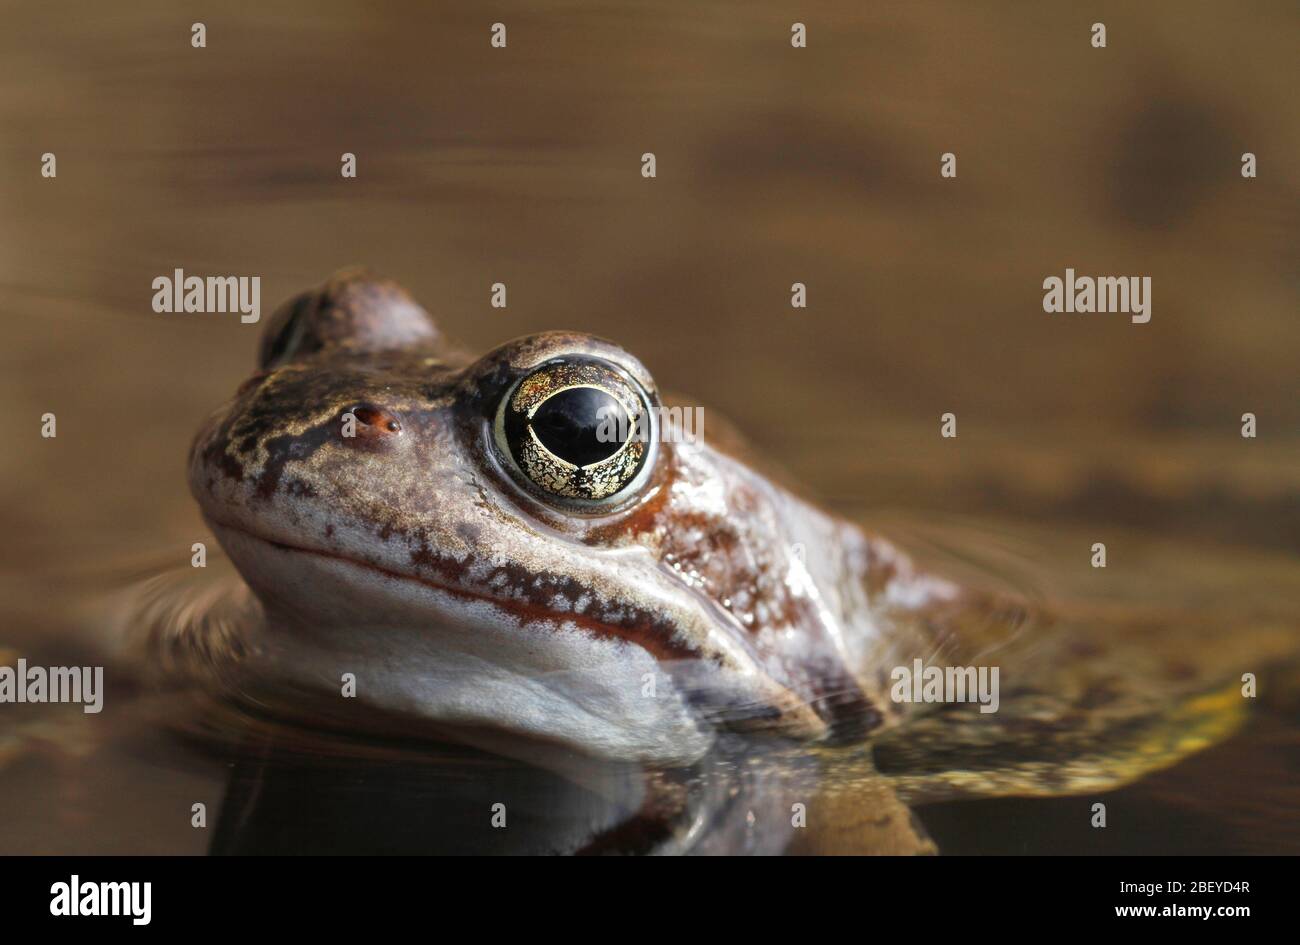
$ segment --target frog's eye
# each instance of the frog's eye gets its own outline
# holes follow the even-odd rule
[[[494,426],[497,445],[527,486],[545,496],[577,504],[606,503],[629,491],[645,468],[654,445],[654,415],[647,396],[633,380],[612,364],[594,359],[564,359],[543,365],[521,379],[502,399]]]

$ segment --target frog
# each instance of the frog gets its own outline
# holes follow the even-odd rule
[[[256,373],[199,432],[190,455],[190,486],[209,525],[277,626],[301,628],[278,670],[306,681],[350,660],[366,700],[386,711],[475,728],[499,728],[608,757],[656,763],[688,763],[707,752],[717,726],[764,728],[816,741],[847,725],[866,732],[885,722],[880,694],[856,671],[867,636],[865,591],[854,575],[870,548],[853,532],[700,442],[680,442],[659,429],[662,407],[650,372],[619,346],[582,333],[551,332],[519,339],[475,360],[454,354],[426,313],[396,286],[347,272],[271,316]],[[598,442],[601,409],[631,425],[630,434]],[[360,640],[356,626],[384,627]],[[799,546],[835,552],[799,555]]]
[[[1115,789],[1228,737],[1246,717],[1240,675],[1295,651],[1293,626],[1226,628],[1211,621],[1124,619],[1104,612],[1055,612],[1026,595],[972,586],[925,566],[893,542],[831,513],[764,471],[741,437],[709,411],[706,435],[684,427],[643,363],[612,341],[577,331],[550,331],[518,338],[479,356],[463,352],[403,287],[361,269],[347,269],[283,304],[264,325],[256,371],[202,425],[188,453],[188,486],[236,572],[230,593],[200,616],[156,613],[140,622],[159,667],[266,705],[354,730],[460,738],[507,752],[547,751],[669,771],[689,768],[729,745],[793,746],[819,764],[817,808],[835,828],[799,834],[803,850],[839,851],[849,845],[890,852],[934,852],[910,807],[939,798],[1066,794]],[[1001,666],[998,711],[962,700],[929,704],[900,697],[893,673],[920,660],[934,667]]]

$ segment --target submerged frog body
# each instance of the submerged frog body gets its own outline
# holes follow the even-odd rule
[[[699,440],[674,434],[649,371],[620,347],[589,335],[556,331],[515,340],[475,360],[451,349],[428,314],[398,287],[352,270],[284,305],[267,325],[257,373],[202,427],[190,452],[190,485],[205,517],[255,596],[238,605],[261,610],[257,633],[230,628],[236,621],[202,621],[156,638],[166,659],[266,703],[308,705],[335,723],[400,724],[404,730],[472,733],[482,743],[504,736],[619,761],[676,767],[697,762],[730,732],[756,732],[795,744],[869,744],[891,788],[871,787],[878,798],[1058,792],[1115,786],[1230,732],[1242,709],[1231,685],[1245,664],[1291,645],[1291,628],[1275,628],[1223,644],[1223,627],[1187,625],[1173,646],[1163,634],[1105,619],[1049,615],[1024,600],[978,591],[922,570],[893,546],[821,511],[760,474],[716,431]],[[931,665],[1002,664],[999,712],[984,715],[975,704],[913,705],[891,699],[891,671],[919,659]],[[624,436],[596,435],[610,417]]]

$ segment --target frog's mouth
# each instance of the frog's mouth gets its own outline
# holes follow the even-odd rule
[[[626,625],[614,626],[589,616],[569,611],[560,612],[529,601],[517,600],[439,581],[420,575],[395,570],[337,552],[310,547],[259,534],[241,526],[219,521],[205,515],[205,520],[214,531],[246,579],[266,602],[273,604],[285,586],[282,582],[264,583],[260,568],[245,569],[240,562],[249,556],[231,549],[242,545],[261,546],[287,556],[303,556],[366,573],[372,582],[369,589],[378,595],[386,582],[426,589],[469,605],[477,603],[491,606],[511,616],[523,624],[545,621],[571,624],[598,638],[632,643],[660,660],[685,660],[701,658],[698,651],[674,640],[648,626]]]
[[[236,566],[267,607],[269,637],[250,669],[265,687],[308,688],[322,693],[339,692],[339,681],[349,674],[355,679],[359,703],[450,728],[495,728],[614,759],[679,763],[700,757],[714,740],[714,726],[702,719],[694,698],[701,673],[714,678],[719,668],[676,644],[634,639],[627,628],[570,613],[561,613],[400,572],[333,552],[289,542],[207,519]],[[657,679],[655,698],[645,698],[646,678]],[[658,648],[675,667],[670,673],[651,647]],[[697,682],[682,687],[678,673],[682,669]]]
[[[495,727],[567,745],[605,757],[676,762],[703,754],[719,725],[766,728],[780,721],[794,733],[818,734],[821,723],[806,705],[739,657],[702,656],[652,620],[668,621],[661,613],[634,620],[626,611],[597,601],[584,613],[557,610],[388,568],[334,551],[308,546],[207,517],[208,522],[242,575],[266,606],[270,628],[261,674],[268,683],[279,680],[336,692],[342,676],[351,673],[363,698],[374,706],[444,724]],[[611,608],[623,618],[617,624],[596,618]]]

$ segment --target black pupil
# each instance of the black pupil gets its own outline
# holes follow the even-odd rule
[[[627,415],[618,400],[602,390],[590,387],[573,387],[556,393],[541,404],[532,416],[531,427],[542,444],[554,455],[579,467],[587,466],[605,459],[618,451],[629,432]]]

